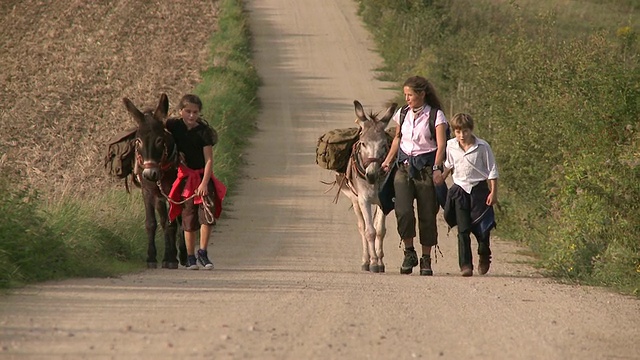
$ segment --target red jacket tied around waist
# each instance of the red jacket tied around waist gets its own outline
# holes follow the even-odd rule
[[[201,182],[204,169],[194,170],[182,164],[179,164],[177,178],[174,182],[168,197],[170,201],[169,220],[172,221],[180,215],[182,211],[182,206],[178,204],[185,199],[194,195]],[[222,211],[222,203],[227,191],[226,186],[212,174],[211,181],[213,181],[215,192],[213,199],[215,207],[214,218],[219,218]],[[202,204],[202,196],[194,196],[194,204]],[[180,190],[180,184],[186,178],[184,187]]]

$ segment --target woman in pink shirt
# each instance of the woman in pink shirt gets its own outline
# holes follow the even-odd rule
[[[414,76],[407,79],[402,86],[407,106],[398,110],[392,119],[397,123],[396,134],[387,157],[381,166],[387,171],[397,164],[397,170],[394,175],[395,205],[398,232],[404,244],[404,259],[400,270],[400,274],[411,274],[414,267],[420,264],[420,275],[431,276],[433,272],[431,265],[431,250],[437,243],[437,234],[436,217],[439,207],[434,186],[445,183],[442,174],[445,157],[447,120],[433,86],[428,80],[420,76]],[[422,253],[420,260],[414,247],[414,239],[416,235],[416,218],[414,210],[414,200],[417,208],[417,222]],[[430,117],[435,117],[433,129],[429,124]]]

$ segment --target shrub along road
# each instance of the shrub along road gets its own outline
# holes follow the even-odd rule
[[[256,65],[264,83],[259,94],[263,108],[259,118],[258,131],[246,155],[246,175],[226,206],[227,215],[216,228],[210,249],[216,267],[214,271],[152,270],[115,279],[91,279],[51,282],[18,290],[12,295],[0,297],[0,358],[171,358],[188,355],[197,358],[324,359],[407,358],[565,359],[640,358],[640,302],[596,288],[561,285],[537,275],[512,243],[494,241],[494,262],[488,276],[465,278],[458,276],[456,240],[441,221],[440,236],[442,254],[434,265],[435,277],[401,276],[398,271],[402,256],[393,216],[389,217],[386,247],[387,274],[372,274],[360,272],[360,244],[353,215],[344,197],[336,206],[320,180],[330,180],[331,174],[313,164],[316,137],[329,129],[353,126],[353,99],[359,99],[368,110],[380,111],[399,90],[374,79],[374,70],[381,62],[371,50],[373,44],[356,15],[353,0],[247,0],[254,40]]]

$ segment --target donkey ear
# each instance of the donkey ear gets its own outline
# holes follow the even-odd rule
[[[158,120],[163,121],[166,117],[168,113],[169,107],[169,103],[168,96],[164,93],[162,93],[160,97],[158,105],[154,113],[154,118]]]
[[[398,105],[397,103],[392,103],[388,108],[383,116],[380,120],[380,121],[384,123],[388,123],[390,121],[394,114]]]
[[[131,114],[138,124],[142,123],[144,118],[144,114],[138,110],[138,109],[127,97],[123,98],[123,102],[126,108],[130,114]]]
[[[356,122],[360,124],[361,126],[360,122],[364,122],[368,121],[368,120],[365,114],[363,107],[359,101],[354,99],[354,103],[355,111],[357,117]]]

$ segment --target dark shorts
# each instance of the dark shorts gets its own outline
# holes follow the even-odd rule
[[[208,188],[208,195],[203,198],[203,202],[199,204],[194,204],[194,199],[191,199],[185,202],[182,206],[182,225],[184,230],[190,232],[199,230],[201,224],[214,225],[216,221],[214,216],[215,210],[215,204],[213,200],[215,195],[215,189],[213,181],[209,181]]]

